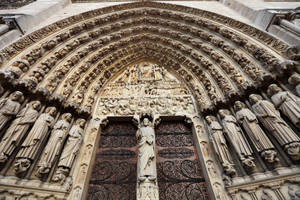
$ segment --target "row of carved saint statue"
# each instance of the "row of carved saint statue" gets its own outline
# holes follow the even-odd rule
[[[295,130],[300,127],[300,98],[288,91],[284,91],[274,83],[268,87],[268,94],[270,95],[272,103],[268,100],[264,100],[261,95],[255,94],[251,94],[249,98],[251,106],[247,107],[246,104],[240,101],[236,101],[234,104],[235,117],[231,114],[229,110],[223,109],[218,111],[221,121],[221,125],[218,121],[217,117],[210,115],[205,117],[209,127],[211,139],[218,157],[223,167],[225,174],[231,177],[236,176],[236,171],[230,151],[225,138],[227,138],[231,147],[236,153],[243,166],[247,169],[253,170],[255,167],[253,147],[265,161],[270,164],[275,164],[279,162],[278,151],[268,136],[272,135],[280,145],[284,151],[292,160],[296,161],[300,160],[300,139]],[[282,117],[279,111],[290,120],[290,122],[296,127],[293,130]],[[239,125],[244,128],[245,136]]]
[[[80,148],[84,131],[85,120],[81,118],[76,119],[71,128],[72,116],[70,113],[64,113],[58,117],[56,107],[49,107],[45,108],[44,112],[40,113],[42,106],[40,101],[32,101],[28,103],[22,108],[21,104],[24,98],[23,94],[19,91],[15,91],[8,96],[0,99],[0,132],[2,136],[0,144],[0,165],[2,169],[14,153],[15,155],[13,169],[15,175],[20,177],[24,176],[31,166],[36,162],[35,176],[39,178],[46,177],[57,162],[57,167],[52,179],[53,182],[58,182],[63,183],[68,176]],[[42,155],[38,156],[41,151]]]

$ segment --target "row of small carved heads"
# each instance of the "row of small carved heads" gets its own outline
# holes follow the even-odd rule
[[[181,6],[168,4],[160,4],[152,2],[147,2],[148,6],[153,7],[157,9],[149,8],[140,8],[140,12],[144,15],[152,14],[153,15],[160,15],[166,17],[170,17],[174,15],[168,11],[159,11],[157,8],[161,8],[175,11],[185,12],[176,15],[175,19],[179,19],[183,20],[187,22],[194,22],[195,20],[185,14],[191,14],[203,17],[217,21],[222,24],[226,24],[231,27],[233,27],[247,34],[260,40],[269,45],[275,49],[282,52],[287,48],[287,45],[264,33],[252,27],[242,23],[226,17],[205,11]],[[14,56],[17,52],[21,50],[44,37],[51,34],[59,29],[63,29],[84,19],[89,19],[93,17],[120,10],[121,12],[115,14],[111,17],[105,18],[111,20],[118,18],[125,18],[129,16],[132,16],[139,12],[135,10],[129,11],[122,11],[127,9],[138,8],[146,5],[137,3],[131,4],[124,4],[111,7],[106,7],[101,9],[95,10],[78,15],[73,16],[50,25],[44,28],[34,32],[28,36],[20,40],[16,43],[7,48],[2,52],[8,56]]]
[[[29,59],[28,63],[29,63],[34,61],[43,54],[45,49],[49,49],[54,48],[57,42],[58,41],[62,40],[61,37],[65,40],[75,33],[76,34],[77,32],[72,29],[70,30],[72,30],[70,34],[65,33],[58,36],[57,37],[58,39],[48,41],[42,45],[42,48],[38,48],[34,50],[33,50],[24,58],[28,57]],[[73,43],[76,43],[75,46],[85,42],[89,41],[90,37],[86,35],[86,36],[79,37],[78,39],[73,41]],[[100,35],[98,34],[105,33],[105,30],[112,30],[115,29],[109,26],[105,29],[105,28],[100,29],[103,31],[98,31],[90,32],[90,35],[96,37]],[[209,34],[202,32],[196,29],[192,29],[192,33],[198,33],[200,32],[200,37],[202,34],[202,39],[209,38],[211,38]],[[256,52],[260,48],[261,52],[268,53],[261,48],[250,43],[252,45],[248,45],[252,48],[255,48]],[[189,26],[182,26],[184,27],[180,30],[184,30],[188,29],[189,31]],[[164,24],[168,22],[169,21],[167,21],[157,20],[163,22],[160,24]],[[84,30],[84,28],[77,28],[74,30]],[[180,27],[180,23],[174,23],[181,28],[182,24]],[[72,45],[68,45],[70,46],[67,48],[73,49]],[[57,52],[57,56],[59,57],[62,55]],[[266,54],[270,57],[272,55]],[[86,24],[83,25],[86,26]],[[27,62],[23,63],[26,64],[26,63]]]
[[[111,63],[111,61],[107,61],[107,63]],[[93,58],[89,60],[95,60]],[[98,56],[99,56],[99,55],[98,54]],[[98,64],[98,66],[99,66],[99,65]],[[94,70],[95,72],[95,69]]]

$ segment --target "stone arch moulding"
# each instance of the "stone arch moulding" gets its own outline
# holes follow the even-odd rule
[[[82,199],[86,194],[89,177],[101,126],[105,126],[107,120],[105,115],[95,115],[101,93],[117,74],[124,72],[129,66],[144,60],[151,61],[165,68],[187,86],[192,96],[196,112],[188,115],[187,119],[193,123],[203,170],[211,193],[218,199],[225,189],[222,173],[214,155],[208,152],[213,152],[207,133],[207,126],[202,120],[205,115],[214,113],[220,108],[226,107],[234,101],[240,99],[244,100],[246,96],[256,90],[264,89],[267,83],[271,83],[289,75],[296,65],[294,61],[289,61],[286,52],[289,47],[283,42],[253,27],[227,17],[206,11],[177,5],[152,2],[137,2],[102,8],[70,17],[49,25],[26,36],[0,51],[0,82],[5,90],[3,98],[14,90],[22,90],[27,100],[36,98],[44,103],[54,105],[63,112],[71,112],[74,116],[88,119],[80,152],[70,173],[73,181],[73,186],[65,190],[52,192],[62,198],[75,199]],[[45,186],[48,191],[54,188],[50,184]],[[35,187],[34,191],[41,192]]]

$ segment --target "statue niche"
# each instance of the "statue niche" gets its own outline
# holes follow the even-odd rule
[[[17,92],[14,92],[7,98],[0,100],[0,130],[2,130],[9,120],[10,120],[19,112],[20,108],[20,103],[24,100],[23,93],[19,91],[15,91]]]
[[[53,125],[55,119],[54,118],[56,114],[56,108],[54,107],[50,107],[46,108],[45,113],[41,114],[37,120],[36,121],[28,135],[22,144],[20,149],[16,157],[16,160],[14,166],[14,170],[16,175],[18,175],[28,170],[32,163],[36,158],[36,156],[43,142],[46,138],[49,130]]]
[[[156,162],[155,149],[154,151],[155,145],[155,134],[153,126],[150,121],[148,117],[145,117],[140,124],[136,135],[138,142],[138,150],[137,173],[137,200],[147,200],[149,199],[154,200],[159,199],[158,196],[157,175],[156,168]]]
[[[261,96],[256,94],[251,94],[249,97],[251,104],[252,102],[252,107],[255,114],[264,126],[277,140],[291,158],[295,160],[299,160],[300,158],[300,139],[296,134],[281,117],[280,114],[272,103],[266,100],[263,100]]]
[[[231,143],[239,157],[239,158],[242,162],[247,168],[252,169],[255,167],[255,163],[253,162],[254,158],[252,156],[253,152],[245,137],[242,132],[242,131],[239,127],[235,118],[231,115],[230,115],[228,110],[222,109],[218,111],[222,119],[222,124],[224,128],[224,131],[230,139]]]
[[[271,96],[271,99],[275,106],[277,108],[285,115],[289,118],[296,127],[300,128],[300,98],[290,92],[286,91],[282,91],[282,89],[275,84],[271,84],[268,88],[268,92]]]
[[[17,114],[17,115],[15,120],[13,121],[8,129],[5,134],[0,144],[0,163],[3,164],[6,162],[16,148],[18,146],[19,146],[22,139],[25,135],[31,125],[35,122],[38,117],[40,108],[41,108],[41,103],[38,101],[33,101],[29,103]]]
[[[68,137],[68,138],[58,162],[58,167],[52,179],[52,181],[56,182],[60,182],[62,185],[69,174],[72,167],[75,159],[77,155],[79,152],[81,146],[85,123],[86,121],[80,118],[76,120],[75,125],[74,124],[69,132]]]
[[[226,141],[223,134],[223,130],[221,126],[217,120],[216,117],[212,116],[207,116],[206,119],[209,125],[210,137],[219,160],[221,163],[224,170],[225,174],[231,177],[233,177],[236,175],[236,171],[233,166],[234,166],[231,155],[230,154],[229,149],[226,143]]]
[[[58,156],[61,148],[63,144],[66,137],[66,134],[69,127],[72,116],[70,113],[64,113],[61,118],[61,120],[57,121],[54,126],[49,140],[41,156],[41,158],[38,164],[38,169],[36,173],[36,176],[41,178],[44,175],[49,173],[53,164],[53,163]]]
[[[246,108],[245,104],[239,101],[236,101],[234,105],[238,122],[244,127],[244,129],[248,135],[253,144],[256,149],[265,160],[270,163],[278,162],[279,160],[277,156],[277,151],[276,153],[275,148],[269,139],[261,128],[258,123],[258,121],[255,115],[250,109]]]

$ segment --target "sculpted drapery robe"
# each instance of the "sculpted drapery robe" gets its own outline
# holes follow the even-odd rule
[[[273,95],[271,98],[272,101],[275,105],[277,107],[281,110],[283,114],[287,116],[292,122],[294,124],[298,127],[300,128],[300,98],[291,93],[287,91],[282,91]]]
[[[138,177],[155,176],[156,178],[155,168],[156,170],[155,161],[155,154],[154,150],[155,136],[154,129],[149,126],[145,126],[147,127],[142,127],[137,131],[138,145]]]
[[[67,131],[70,124],[67,121],[63,120],[59,120],[54,126],[53,130],[52,130],[50,138],[42,154],[41,159],[38,164],[38,166],[42,166],[44,167],[51,168],[54,160],[59,154],[59,152],[63,144],[64,140],[66,136],[66,131]]]
[[[247,133],[258,152],[260,152],[269,149],[274,149],[274,146],[261,128],[258,123],[258,121],[254,113],[247,108],[243,108],[235,113],[238,121],[241,122],[246,132]]]
[[[10,156],[14,150],[19,144],[22,139],[26,133],[31,124],[33,124],[37,118],[39,114],[39,112],[31,107],[28,103],[25,108],[23,108],[20,112],[16,117],[16,118],[6,132],[0,144],[0,154],[4,154],[8,156]]]
[[[212,123],[211,121],[210,128],[209,126],[211,133],[211,138],[213,142],[213,145],[215,149],[221,163],[225,165],[232,164],[233,164],[232,157],[231,159],[230,153],[227,146],[226,141],[223,134],[223,130],[221,126],[218,122],[214,121]]]
[[[14,101],[9,98],[5,98],[5,99],[0,100],[0,130],[2,130],[8,121],[19,112],[20,108],[20,103],[16,101]]]
[[[65,146],[64,147],[63,151],[59,160],[58,167],[64,167],[71,168],[78,152],[79,152],[82,140],[82,136],[84,131],[83,128],[79,127],[81,126],[77,124],[75,125],[73,125],[69,133],[69,136]]]
[[[297,142],[300,141],[300,139],[286,123],[280,116],[280,114],[276,109],[272,103],[266,100],[260,100],[252,106],[254,112],[259,119],[266,128],[271,132],[281,145],[285,145],[293,142]]]
[[[40,115],[40,116],[36,121],[34,125],[23,143],[22,142],[21,148],[16,157],[19,158],[25,158],[29,159],[34,160],[37,153],[41,144],[47,136],[49,129],[54,122],[54,118],[50,115],[48,113],[44,113]]]
[[[240,129],[237,125],[237,122],[235,118],[231,115],[226,115],[222,120],[223,128],[224,126],[224,131],[228,136],[229,137],[231,142],[235,149],[241,159],[245,158],[245,156],[251,156],[252,154],[253,153],[251,148]]]

